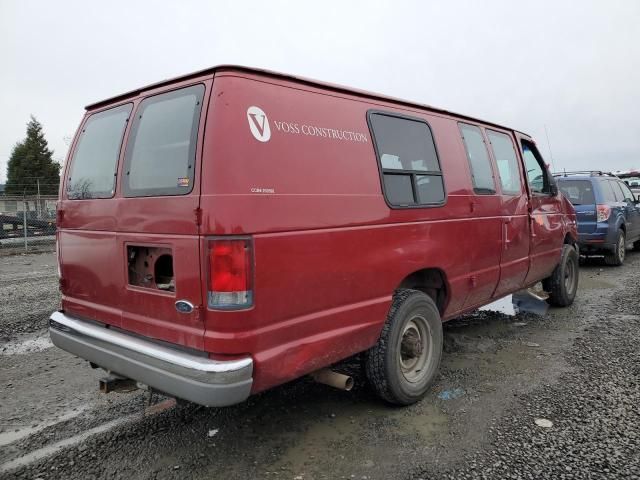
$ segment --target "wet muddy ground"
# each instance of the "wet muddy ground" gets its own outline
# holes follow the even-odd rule
[[[245,404],[223,409],[207,409],[154,397],[149,408],[147,392],[99,394],[97,382],[104,373],[51,346],[45,333],[46,320],[58,301],[54,254],[0,257],[0,478],[150,478],[291,479],[574,478],[640,478],[640,284],[638,280],[640,254],[630,253],[626,265],[617,269],[593,262],[581,268],[581,284],[575,305],[567,309],[552,309],[543,317],[527,314],[512,316],[482,311],[445,324],[445,354],[439,376],[429,395],[419,404],[406,408],[389,407],[372,395],[360,375],[358,358],[344,362],[339,368],[356,376],[356,387],[350,392],[343,392],[303,379],[250,398]]]

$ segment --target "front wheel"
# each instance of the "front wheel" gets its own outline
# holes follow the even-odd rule
[[[571,305],[575,298],[578,286],[579,274],[579,257],[575,248],[571,245],[564,245],[560,262],[553,271],[552,275],[543,281],[543,287],[549,294],[548,302],[552,305],[561,307],[565,307]]]
[[[379,396],[390,403],[400,405],[408,405],[416,402],[424,397],[437,373],[442,353],[443,334],[440,314],[433,300],[427,295],[416,290],[402,289],[395,292],[388,316],[377,344],[364,354],[364,369],[368,381]]]

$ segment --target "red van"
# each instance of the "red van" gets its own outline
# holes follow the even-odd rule
[[[407,405],[422,398],[437,373],[442,350],[442,322],[542,281],[553,305],[571,305],[579,282],[575,211],[559,191],[531,137],[506,127],[422,105],[291,76],[227,65],[161,83],[90,105],[70,148],[58,205],[58,253],[62,307],[50,317],[50,335],[55,345],[109,371],[176,397],[212,407],[235,404],[256,393],[329,366],[362,351],[367,378],[383,400]]]

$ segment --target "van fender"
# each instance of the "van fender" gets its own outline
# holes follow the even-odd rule
[[[402,289],[412,289],[420,291],[430,296],[437,306],[441,316],[443,316],[447,306],[448,306],[451,289],[445,272],[440,267],[424,267],[405,276],[397,286],[395,290]]]

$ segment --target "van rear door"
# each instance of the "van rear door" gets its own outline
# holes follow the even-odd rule
[[[590,233],[595,232],[597,225],[597,210],[595,197],[592,182],[588,180],[570,179],[559,178],[557,182],[560,190],[575,208],[579,233]]]
[[[145,92],[133,100],[118,164],[117,184],[113,198],[78,200],[66,200],[63,207],[67,218],[82,220],[71,225],[75,231],[61,232],[61,246],[64,275],[70,277],[75,287],[67,292],[72,315],[78,304],[86,305],[85,316],[149,337],[202,350],[204,329],[201,312],[202,298],[200,284],[199,219],[201,142],[211,82],[210,76],[199,81],[191,81]],[[96,223],[100,229],[97,233],[91,229]],[[78,248],[83,252],[82,257],[77,255]]]
[[[191,347],[202,348],[204,326],[201,311],[199,232],[198,218],[200,191],[196,170],[200,163],[200,148],[206,110],[202,108],[207,89],[202,82],[176,89],[148,94],[139,103],[132,119],[120,175],[121,180],[120,199],[117,211],[118,244],[122,265],[126,268],[122,302],[122,328],[148,336]]]

